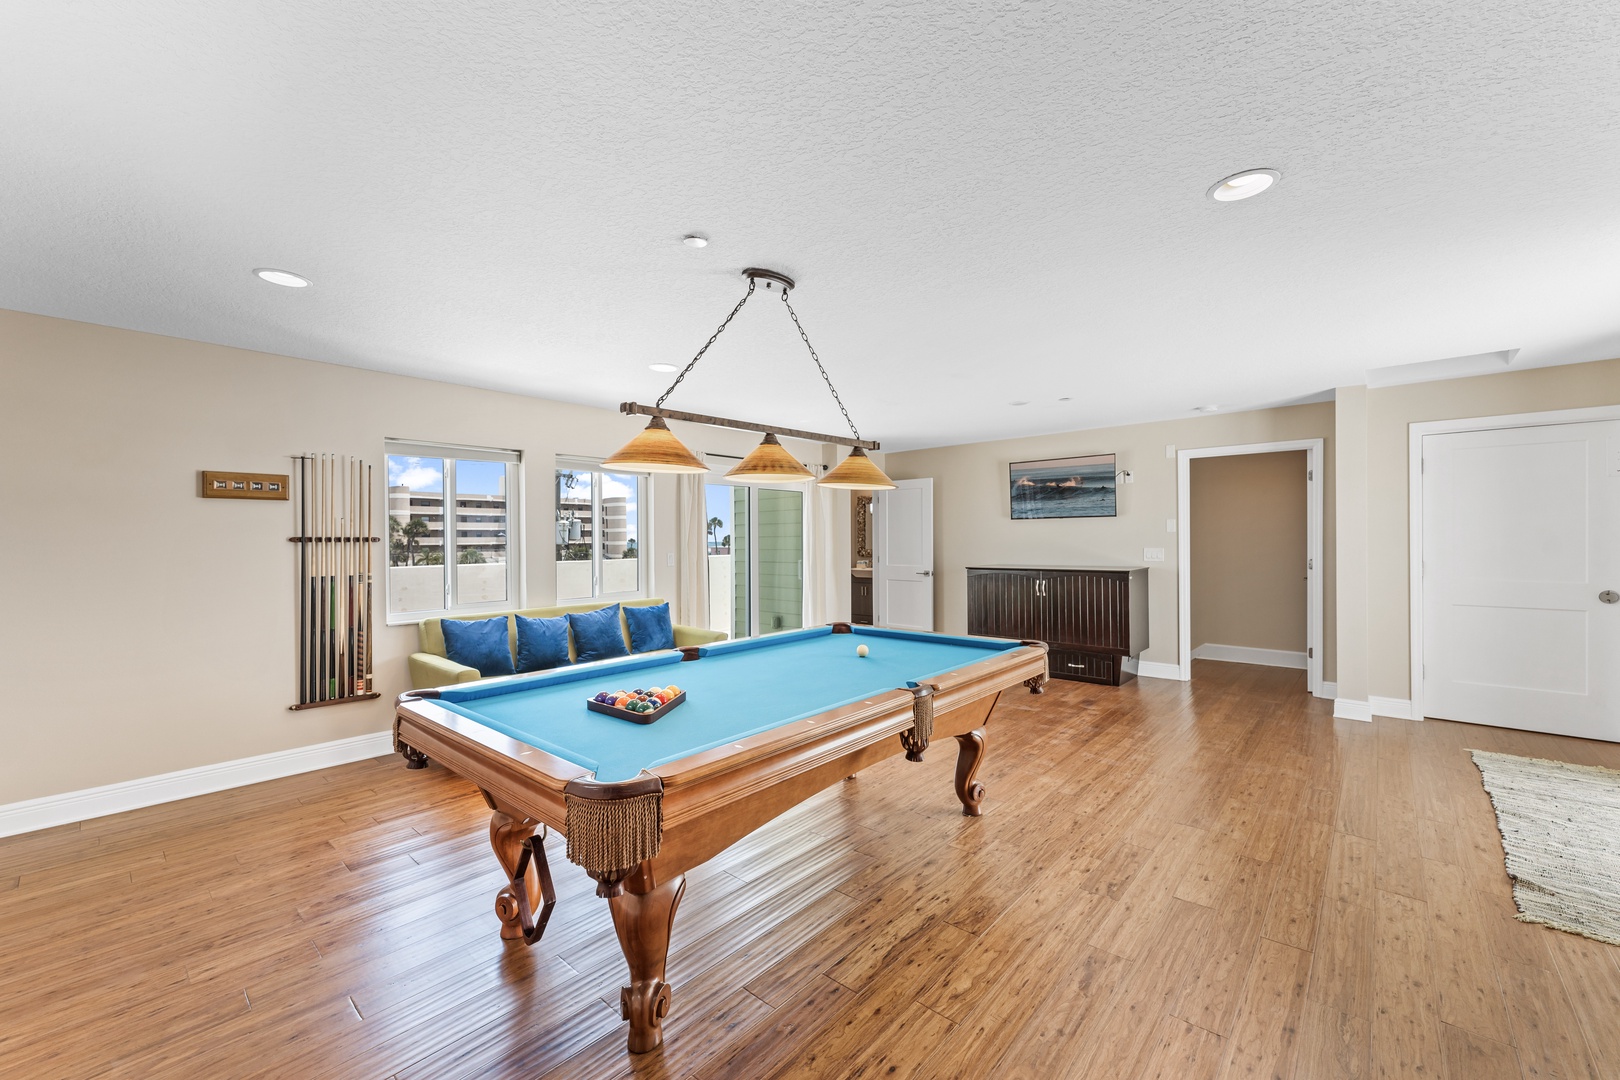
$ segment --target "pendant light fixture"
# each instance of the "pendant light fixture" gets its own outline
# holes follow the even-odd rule
[[[797,483],[814,479],[814,474],[797,461],[778,441],[778,435],[852,446],[851,455],[818,482],[833,489],[867,490],[893,489],[896,485],[867,457],[866,450],[878,450],[881,444],[861,438],[788,300],[795,281],[779,272],[751,267],[743,272],[748,281],[747,292],[698,352],[651,407],[629,402],[621,404],[621,413],[651,417],[646,429],[606,460],[604,466],[633,471],[675,473],[699,473],[708,471],[706,466],[670,432],[665,421],[669,419],[764,433],[763,442],[725,477],[743,483]],[[764,281],[767,289],[780,285],[782,302],[850,428],[849,438],[664,409],[664,403],[756,291],[759,281]]]

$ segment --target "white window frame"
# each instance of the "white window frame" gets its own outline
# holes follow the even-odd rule
[[[645,598],[648,594],[653,560],[651,537],[653,487],[650,474],[618,469],[604,469],[601,459],[558,455],[551,480],[554,499],[557,491],[556,473],[566,471],[592,474],[592,492],[591,595],[587,597],[555,597],[558,604],[583,603],[596,600],[610,601]],[[603,486],[602,477],[609,474],[616,476],[634,476],[637,481],[636,513],[637,517],[637,583],[633,591],[603,592],[603,543],[605,536],[605,517],[602,510]],[[562,563],[556,557],[553,543],[553,580],[555,589],[557,569]]]
[[[443,494],[444,534],[443,538],[444,604],[438,609],[394,612],[390,607],[386,615],[387,625],[420,624],[424,619],[518,609],[525,606],[523,594],[522,492],[523,476],[521,451],[393,438],[384,438],[384,533],[389,515],[387,503],[387,461],[392,456],[432,458],[444,461]],[[506,599],[473,604],[458,603],[456,599],[456,499],[455,472],[457,459],[502,463],[506,465],[506,484],[507,492]],[[385,576],[392,568],[388,560],[388,539],[383,535]],[[390,591],[385,588],[385,605]]]

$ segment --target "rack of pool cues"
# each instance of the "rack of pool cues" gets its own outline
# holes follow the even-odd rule
[[[346,455],[310,454],[294,457],[294,481],[298,495],[298,535],[288,538],[298,546],[299,673],[297,710],[380,697],[373,689],[373,554],[379,538],[373,535],[372,466]]]

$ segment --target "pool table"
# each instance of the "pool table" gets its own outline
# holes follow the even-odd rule
[[[919,762],[930,741],[950,735],[959,743],[954,788],[966,815],[979,815],[984,792],[975,777],[985,750],[985,726],[1001,690],[1023,686],[1040,693],[1047,676],[1046,647],[1039,643],[835,625],[402,694],[396,708],[394,744],[413,768],[431,758],[478,786],[492,811],[491,843],[511,882],[496,896],[503,937],[537,941],[554,900],[539,825],[564,830],[569,860],[581,864],[607,899],[631,976],[620,997],[632,1053],[659,1047],[670,1000],[665,968],[672,922],[686,883],[683,874],[807,797],[897,752]],[[648,725],[588,711],[585,701],[601,691],[669,685],[685,690],[686,700]]]

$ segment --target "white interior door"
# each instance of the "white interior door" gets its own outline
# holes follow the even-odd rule
[[[876,493],[873,508],[874,563],[873,572],[874,624],[899,629],[932,631],[934,627],[934,591],[932,478],[896,481],[896,489]]]
[[[1437,434],[1423,437],[1423,711],[1427,716],[1620,742],[1620,508],[1620,420]]]

